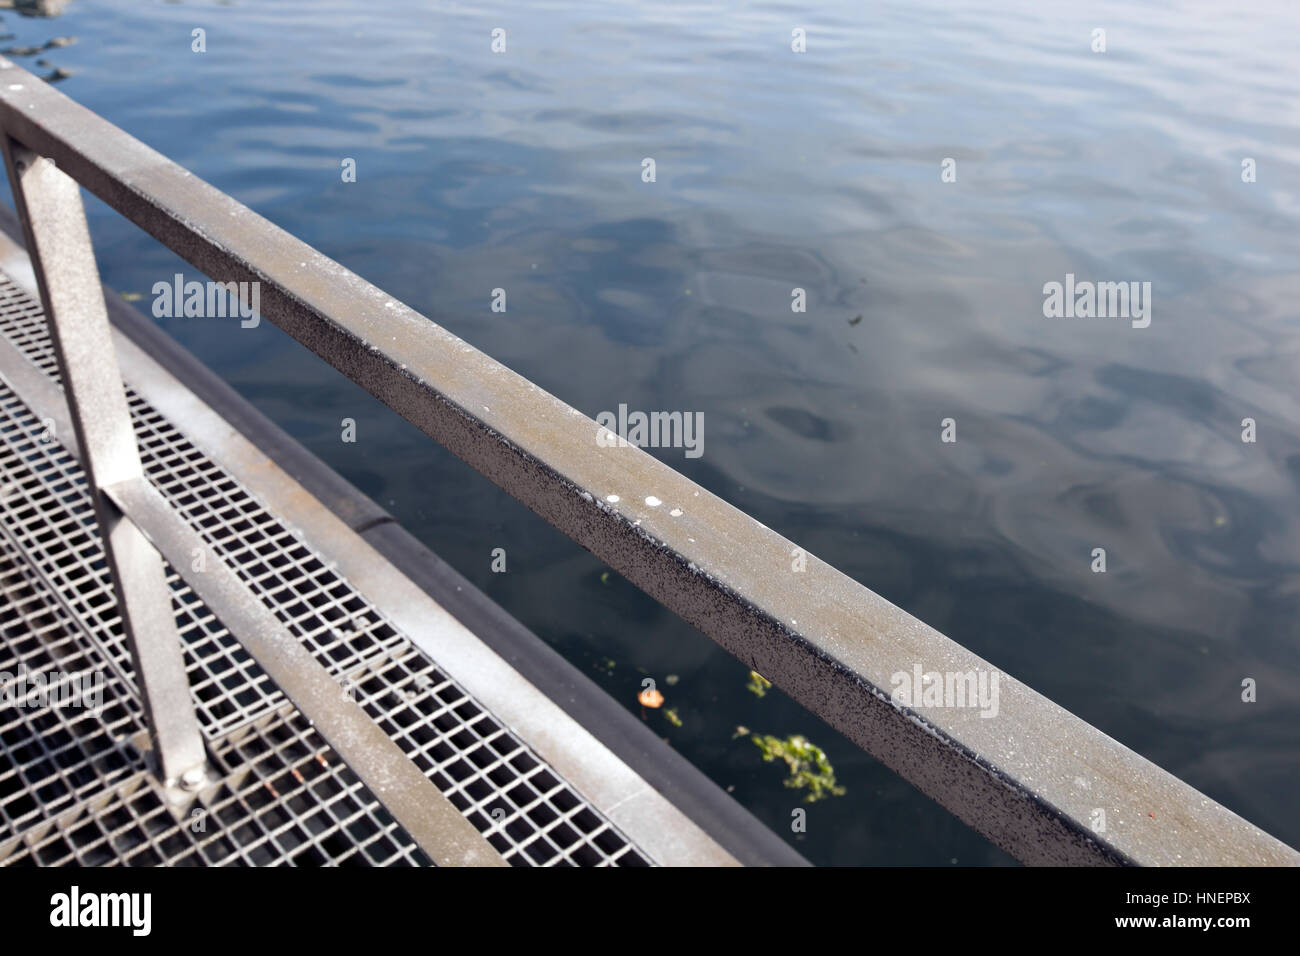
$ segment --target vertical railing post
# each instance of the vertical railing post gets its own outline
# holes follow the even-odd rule
[[[191,696],[163,562],[157,551],[101,490],[108,485],[144,476],[112,338],[105,303],[78,184],[48,160],[1,133],[5,162],[61,373],[64,389],[107,558],[122,623],[131,651],[164,784],[192,791],[204,782],[205,751]]]

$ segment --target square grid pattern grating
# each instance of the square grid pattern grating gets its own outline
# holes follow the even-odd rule
[[[0,845],[51,815],[64,810],[115,785],[138,770],[138,756],[124,742],[144,728],[139,705],[115,674],[109,672],[102,694],[103,708],[30,706],[36,692],[19,677],[34,674],[62,674],[72,678],[106,672],[103,658],[90,643],[77,639],[79,632],[63,607],[25,578],[18,553],[4,534],[0,533],[0,679],[17,705],[0,708]]]
[[[3,710],[0,733],[28,739],[28,759],[7,744],[0,756],[0,862],[120,862],[426,864],[427,859],[291,707],[253,660],[170,567],[167,571],[193,695],[210,750],[224,755],[226,801],[220,810],[204,796],[207,833],[176,822],[147,781],[129,737],[143,729],[142,710],[80,466],[8,388],[0,388],[0,536],[5,545],[3,662],[25,653],[63,671],[74,670],[55,654],[107,672],[104,727],[79,726],[59,708]],[[514,865],[648,865],[624,834],[401,634],[332,568],[129,387],[128,400],[146,472],[155,486],[499,851]],[[0,332],[56,382],[59,375],[38,301],[0,274]],[[287,796],[264,814],[260,809],[269,792]],[[319,767],[327,771],[328,782],[309,786]],[[261,741],[234,750],[235,739]],[[26,833],[21,853],[11,836]],[[243,754],[249,765],[225,762]],[[39,797],[54,786],[57,798]]]

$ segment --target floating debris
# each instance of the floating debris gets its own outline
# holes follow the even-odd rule
[[[72,45],[77,42],[76,36],[57,36],[48,41],[44,47],[45,49],[66,47]]]
[[[661,707],[664,702],[664,698],[661,692],[652,686],[641,691],[638,695],[637,699],[642,706],[654,709]]]
[[[41,52],[45,49],[43,46],[24,46],[22,47],[10,47],[0,50],[0,54],[7,56],[15,56],[17,57],[34,55]]]
[[[663,714],[674,727],[682,727],[683,723],[675,709],[666,709]]]
[[[849,320],[848,323],[851,326],[855,326],[860,323],[863,319],[863,315],[859,314],[854,318]]]
[[[750,735],[750,729],[742,725],[737,725],[731,739],[733,740]]]
[[[761,699],[772,686],[771,682],[755,671],[750,670],[749,681],[746,689]]]
[[[756,736],[750,738],[762,753],[765,763],[780,759],[787,764],[789,775],[784,782],[785,787],[809,791],[802,800],[807,803],[813,803],[830,796],[843,795],[846,791],[844,787],[837,785],[833,769],[824,752],[801,735],[792,735],[783,740],[770,735]]]
[[[665,681],[669,686],[675,686],[680,679],[678,674],[670,674],[666,676]]]
[[[609,583],[610,575],[609,571],[603,571],[600,576],[600,581],[603,585],[607,585]]]
[[[123,300],[130,302],[138,301],[143,298],[143,294],[136,292],[123,292],[119,294]]]

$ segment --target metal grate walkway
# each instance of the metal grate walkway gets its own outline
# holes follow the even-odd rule
[[[197,714],[221,782],[200,792],[194,804],[174,811],[154,783],[139,746],[147,726],[80,466],[8,384],[0,384],[0,673],[104,674],[102,708],[5,706],[0,712],[0,865],[426,864],[430,862],[173,570],[167,571]],[[407,638],[332,566],[140,396],[128,388],[128,399],[146,472],[156,487],[494,847],[513,865],[648,865],[651,861],[607,816]],[[0,333],[53,381],[59,377],[38,300],[0,274]]]

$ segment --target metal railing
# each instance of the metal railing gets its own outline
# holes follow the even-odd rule
[[[33,151],[8,114],[0,124],[4,157],[59,367],[77,451],[83,465],[146,712],[160,780],[179,802],[208,783],[207,758],[190,691],[162,560],[172,565],[337,753],[383,803],[413,839],[437,864],[506,865],[500,854],[375,723],[145,478],[115,354],[101,285],[77,182],[59,168],[58,152]],[[0,78],[8,95],[48,86],[1,59]]]
[[[175,515],[142,476],[109,342],[101,292],[76,183],[217,281],[260,284],[260,313],[337,369],[1009,853],[1026,863],[1297,865],[1300,854],[1012,678],[1000,674],[998,714],[990,719],[975,708],[905,706],[891,698],[891,676],[917,668],[962,674],[997,673],[991,665],[632,445],[598,442],[596,423],[8,61],[0,58],[0,119],[5,156],[44,306],[57,342],[69,408],[91,486],[166,777],[181,788],[202,764],[173,625],[168,624],[160,556],[171,563],[426,850],[438,861],[481,862],[497,855],[358,708],[339,698],[338,686],[212,554],[203,573],[187,570],[202,540]]]

